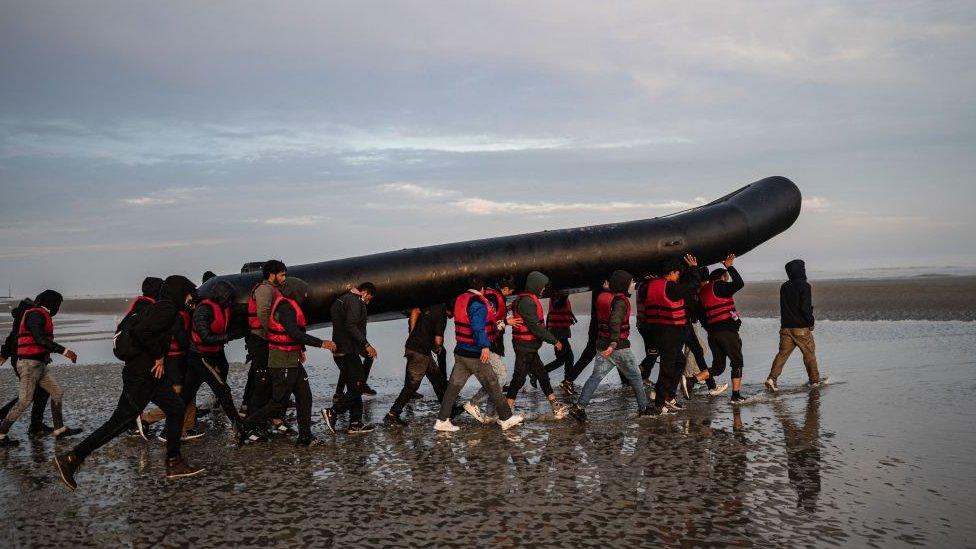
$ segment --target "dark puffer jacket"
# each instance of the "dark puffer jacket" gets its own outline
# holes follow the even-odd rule
[[[813,313],[811,285],[807,282],[804,260],[793,260],[786,264],[785,269],[790,279],[782,285],[780,290],[781,328],[813,328],[815,320]]]

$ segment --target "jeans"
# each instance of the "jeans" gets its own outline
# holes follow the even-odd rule
[[[300,437],[311,437],[311,418],[312,396],[307,373],[303,366],[299,364],[294,367],[270,369],[270,374],[272,389],[271,399],[260,408],[254,411],[244,420],[245,428],[251,430],[264,424],[272,418],[283,416],[287,408],[290,396],[295,396],[296,410]]]
[[[502,356],[491,352],[489,363],[498,380],[499,387],[504,386],[507,376],[507,369]],[[480,406],[489,400],[489,392],[483,385],[472,397],[469,401],[476,405]]]
[[[418,389],[425,377],[429,380],[439,401],[443,399],[446,388],[446,383],[442,385],[437,362],[430,353],[420,353],[405,349],[406,367],[406,378],[404,386],[395,401],[390,411],[393,415],[399,415]]]
[[[63,428],[62,398],[63,392],[56,380],[51,373],[48,362],[21,358],[18,361],[19,383],[18,399],[0,424],[0,433],[6,434],[12,425],[26,410],[32,403],[37,389],[41,388],[49,394],[53,420],[53,425],[55,429]]]
[[[820,381],[815,343],[812,330],[808,328],[782,328],[780,334],[779,351],[773,361],[769,377],[775,381],[781,375],[784,365],[795,348],[799,347],[803,356],[803,360],[808,376],[808,382],[815,383]]]
[[[474,375],[481,384],[488,392],[495,406],[499,419],[505,421],[513,415],[503,393],[496,374],[491,364],[484,364],[477,358],[465,357],[455,353],[455,363],[443,398],[438,416],[439,420],[446,420],[451,417],[455,401],[469,378]]]
[[[366,372],[363,360],[358,354],[335,355],[334,359],[340,371],[339,384],[335,393],[340,395],[339,388],[344,386],[345,392],[331,409],[339,415],[349,412],[349,423],[361,422],[363,411],[362,393],[365,386],[365,378]]]
[[[164,380],[156,380],[150,372],[154,361],[147,355],[142,354],[127,362],[122,373],[123,389],[115,410],[107,421],[73,449],[73,453],[83,462],[90,454],[130,428],[134,420],[151,401],[162,409],[167,417],[164,432],[167,449],[167,458],[180,457],[181,431],[185,410],[183,400],[174,391],[171,385]]]
[[[599,353],[596,357],[593,372],[584,385],[577,403],[579,407],[585,407],[592,397],[600,383],[609,372],[615,368],[624,376],[635,392],[639,409],[644,410],[649,404],[649,400],[643,386],[641,375],[633,354],[630,348],[615,350],[608,358]]]
[[[239,422],[239,416],[236,409],[231,392],[226,382],[226,378],[229,367],[225,354],[221,349],[219,353],[205,356],[194,354],[190,355],[188,361],[188,370],[180,396],[187,406],[195,402],[196,394],[203,383],[208,384],[228,418],[235,424]]]

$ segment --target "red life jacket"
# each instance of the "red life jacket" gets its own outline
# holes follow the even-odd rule
[[[167,357],[180,357],[186,355],[186,350],[180,346],[179,342],[176,336],[171,337],[169,348],[167,352]],[[183,325],[184,331],[189,332],[191,331],[191,316],[189,311],[181,310],[179,312]]]
[[[261,324],[257,314],[257,304],[254,296],[255,292],[265,281],[261,281],[253,287],[250,293],[247,305],[248,325],[250,330],[263,330],[263,326]],[[279,290],[272,285],[271,285],[274,290],[274,295],[276,299],[280,294]]]
[[[625,340],[629,340],[630,328],[631,302],[627,295],[622,293],[613,293],[609,291],[605,291],[598,296],[596,306],[596,312],[598,324],[598,337],[605,339],[610,339],[610,320],[613,304],[618,299],[622,300],[626,305],[626,314],[620,326],[620,339]]]
[[[667,280],[663,278],[656,278],[649,281],[644,307],[645,323],[650,324],[684,326],[687,321],[684,299],[673,301],[667,297],[666,290]]]
[[[212,308],[214,316],[210,326],[211,332],[215,334],[224,334],[228,332],[229,309],[220,307],[217,303],[209,299],[204,299],[197,307],[208,306]],[[191,332],[191,338],[194,346],[198,352],[206,354],[219,353],[223,347],[223,344],[210,345],[202,343],[202,338],[198,333],[194,326]]]
[[[49,350],[38,343],[26,325],[27,316],[37,311],[45,317],[44,334],[49,338],[53,338],[54,332],[54,327],[53,320],[48,310],[43,307],[35,307],[28,310],[23,314],[21,323],[18,330],[17,347],[17,358],[28,358],[37,357],[49,354]]]
[[[469,291],[462,294],[455,299],[454,312],[455,336],[457,343],[470,345],[474,345],[476,341],[470,322],[469,306],[473,298],[482,302],[485,306],[487,310],[487,314],[485,331],[487,336],[491,337],[492,332],[495,327],[495,314],[489,299],[484,296]]]
[[[146,303],[151,305],[156,303],[156,299],[147,296],[141,295],[132,300],[128,309],[126,316],[132,313],[138,304],[142,303]]]
[[[281,303],[288,302],[296,313],[296,321],[299,328],[304,331],[307,325],[306,318],[302,309],[298,303],[294,300],[277,293],[276,297],[271,309],[268,326],[268,339],[269,349],[291,352],[301,351],[304,347],[303,344],[295,341],[288,335],[283,324],[277,318],[277,310]]]
[[[739,316],[735,306],[735,301],[732,297],[725,298],[717,296],[714,291],[715,281],[709,281],[701,287],[699,294],[699,298],[706,317],[706,323],[710,325],[716,324],[728,320],[739,320]]]
[[[569,298],[567,297],[564,301],[562,306],[557,306],[555,300],[550,298],[548,314],[546,321],[547,328],[552,329],[564,329],[572,327],[573,313]]]
[[[493,288],[486,288],[483,294],[492,306],[491,310],[495,314],[488,330],[489,341],[495,342],[503,335],[503,331],[499,331],[497,327],[497,321],[506,319],[507,313],[506,303],[504,295],[499,291]]]
[[[518,309],[519,302],[523,299],[527,298],[533,301],[536,307],[537,317],[540,321],[544,318],[545,314],[542,303],[538,296],[529,292],[524,292],[519,294],[512,306],[513,318],[518,319],[523,319]],[[513,341],[523,341],[530,342],[539,340],[530,330],[525,322],[520,326],[513,326],[512,331],[512,337]]]

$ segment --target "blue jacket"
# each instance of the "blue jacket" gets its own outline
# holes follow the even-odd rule
[[[475,338],[475,344],[468,344],[458,343],[456,347],[456,351],[463,355],[472,355],[476,356],[480,355],[482,349],[490,347],[490,342],[487,335],[486,329],[488,312],[486,306],[479,299],[472,299],[468,306],[468,310],[471,328]]]

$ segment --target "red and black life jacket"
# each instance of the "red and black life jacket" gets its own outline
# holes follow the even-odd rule
[[[547,328],[552,329],[566,329],[572,327],[573,314],[572,307],[568,297],[562,300],[562,305],[558,305],[556,300],[550,298],[548,314],[546,321]]]
[[[255,298],[255,293],[258,288],[268,281],[261,281],[253,287],[249,295],[247,305],[248,327],[252,330],[263,330],[263,327],[257,314],[257,304]],[[280,296],[279,290],[269,283],[274,290],[275,299]]]
[[[630,326],[631,304],[629,297],[623,293],[613,293],[609,291],[605,291],[598,296],[596,306],[598,337],[602,339],[610,339],[610,319],[614,302],[619,299],[623,301],[626,305],[626,313],[621,323],[620,328],[619,338],[623,340],[628,340],[630,333]]]
[[[292,339],[287,333],[284,326],[277,318],[277,311],[282,302],[286,302],[290,304],[296,315],[296,322],[299,328],[304,331],[307,325],[306,318],[302,309],[298,303],[293,299],[285,297],[278,293],[272,306],[268,324],[268,341],[269,349],[291,352],[301,351],[304,347],[303,344]]]
[[[644,321],[648,324],[653,324],[683,326],[687,323],[687,316],[684,299],[674,300],[669,299],[666,293],[667,280],[663,278],[656,278],[648,281],[647,294],[644,303]]]
[[[180,357],[185,356],[187,350],[180,346],[178,338],[176,336],[172,336],[170,342],[169,348],[167,352],[167,357]],[[185,332],[191,332],[191,315],[189,311],[184,310],[180,310],[179,313],[183,326]]]
[[[522,299],[529,299],[535,304],[537,316],[540,321],[544,318],[545,314],[542,303],[538,296],[533,293],[527,292],[522,292],[512,304],[513,318],[518,319],[522,319],[524,323],[512,327],[512,341],[519,341],[531,342],[539,340],[530,330],[519,311],[518,306]]]
[[[132,300],[128,309],[126,313],[126,316],[132,313],[137,306],[141,303],[145,303],[149,305],[155,304],[157,300],[151,297],[140,295]]]
[[[507,316],[507,309],[504,295],[499,291],[493,288],[486,288],[483,294],[488,300],[491,306],[491,311],[495,314],[488,330],[489,341],[495,342],[503,335],[503,331],[499,331],[497,327],[497,321],[504,320]]]
[[[712,325],[729,320],[739,320],[739,316],[735,306],[735,302],[733,298],[729,297],[726,298],[717,296],[714,291],[715,281],[709,281],[702,286],[699,293],[699,297],[706,319],[707,325]]]
[[[197,307],[207,306],[211,307],[213,314],[213,319],[210,326],[211,333],[216,334],[226,334],[228,330],[229,318],[230,311],[229,308],[223,308],[215,302],[209,299],[203,299]],[[194,326],[191,332],[191,338],[194,346],[199,353],[206,354],[219,353],[223,347],[222,343],[211,345],[203,343],[201,338]]]
[[[476,341],[470,322],[469,307],[472,300],[476,299],[480,301],[485,305],[487,312],[485,332],[489,339],[494,331],[497,333],[494,310],[488,298],[481,294],[477,294],[469,291],[462,294],[455,299],[454,312],[455,336],[457,343],[461,344],[474,345]]]
[[[28,328],[26,321],[29,315],[35,312],[42,314],[45,320],[44,333],[48,338],[53,338],[54,332],[54,326],[52,317],[47,309],[43,307],[35,307],[28,310],[24,313],[18,330],[17,347],[17,358],[30,358],[42,356],[51,353],[48,349],[40,345],[36,340]]]

